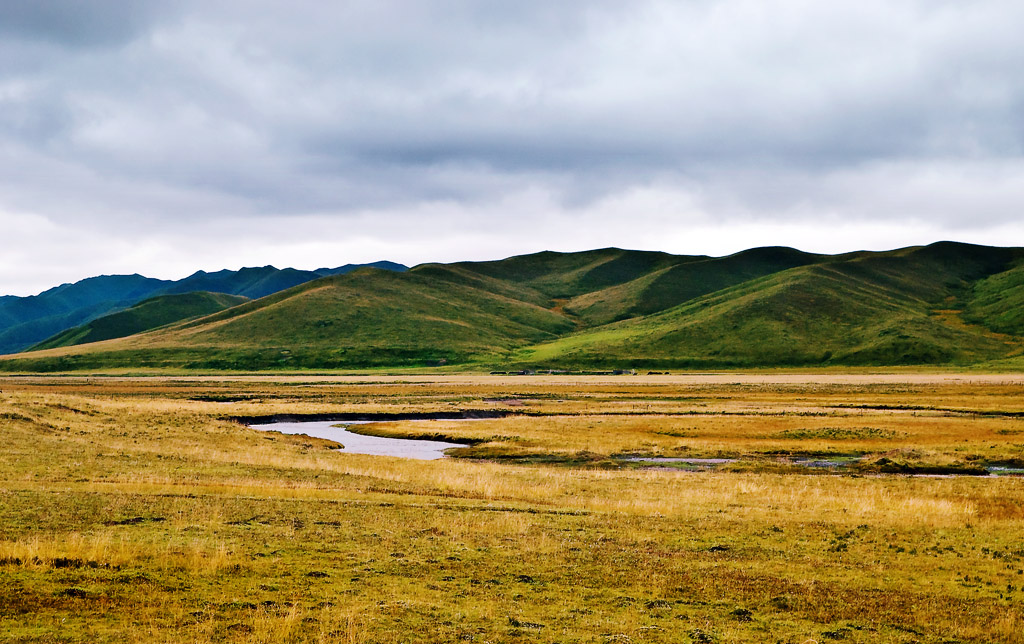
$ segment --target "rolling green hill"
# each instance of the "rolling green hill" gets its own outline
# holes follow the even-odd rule
[[[248,301],[248,297],[208,292],[193,292],[177,295],[164,295],[145,300],[127,309],[101,317],[81,326],[66,330],[34,346],[31,350],[37,350],[77,345],[125,337],[184,320],[205,316]]]
[[[917,295],[933,286],[909,279],[891,281],[892,274],[878,275],[874,269],[853,263],[834,263],[795,268],[719,291],[656,314],[587,330],[524,351],[516,357],[520,363],[544,366],[638,367],[647,368],[794,366],[829,364],[878,365],[967,363],[1003,356],[1015,348],[983,330],[949,323],[945,317],[938,315]]]
[[[921,247],[830,256],[804,253],[790,248],[758,248],[719,258],[609,249],[572,253],[547,252],[495,261],[421,265],[403,273],[366,269],[316,280],[214,314],[123,338],[22,354],[0,362],[0,370],[54,370],[152,366],[213,369],[348,368],[461,365],[491,368],[689,368],[845,365],[960,365],[999,360],[1017,360],[1024,346],[1024,249],[995,248],[945,242]]]
[[[403,273],[369,269],[321,279],[193,321],[123,339],[28,354],[23,363],[38,369],[61,368],[97,368],[116,365],[241,369],[433,365],[468,362],[507,354],[511,349],[557,337],[574,328],[571,320],[542,306],[449,279],[438,279],[435,267]]]
[[[0,298],[0,354],[21,351],[57,333],[113,311],[125,308],[153,295],[167,284],[163,281],[137,275],[99,276],[55,287],[37,295],[24,297],[6,296]]]
[[[630,281],[578,295],[568,301],[566,308],[584,319],[591,326],[654,313],[748,280],[767,275],[786,269],[823,260],[822,256],[814,255],[788,248],[771,247],[752,249],[722,258],[689,258],[685,261],[647,272]]]
[[[550,298],[565,299],[630,281],[657,270],[679,264],[707,259],[703,257],[676,256],[660,252],[632,251],[612,248],[574,253],[558,253],[549,251],[495,261],[455,263],[451,266],[534,289]]]
[[[367,265],[348,264],[335,268],[322,268],[315,271],[302,271],[290,268],[280,269],[270,266],[211,272],[199,271],[181,280],[169,281],[144,277],[140,275],[111,275],[94,277],[52,288],[39,294],[25,297],[0,296],[0,354],[23,351],[58,334],[108,314],[122,310],[156,295],[179,294],[202,291],[240,295],[250,298],[257,298],[325,276],[351,272],[365,265],[396,271],[405,271],[407,267],[392,262],[382,261]]]
[[[1024,335],[1024,265],[1018,265],[1012,269],[992,275],[975,283],[972,289],[964,311],[965,319],[983,325],[996,332],[1009,334]]]

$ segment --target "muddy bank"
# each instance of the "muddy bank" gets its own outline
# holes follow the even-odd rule
[[[1024,469],[1005,465],[983,464],[948,464],[944,465],[895,461],[887,458],[853,457],[847,456],[824,458],[808,458],[795,455],[782,456],[776,455],[771,459],[663,457],[633,456],[617,456],[616,460],[637,467],[651,469],[672,469],[705,471],[714,470],[750,471],[759,470],[765,471],[773,467],[796,468],[809,471],[828,471],[844,474],[899,474],[912,476],[1024,476]]]
[[[283,414],[277,414],[253,416],[230,416],[225,419],[249,426],[277,423],[327,422],[379,422],[413,420],[451,420],[496,419],[511,416],[512,412],[490,409],[470,409],[448,412],[358,413]]]

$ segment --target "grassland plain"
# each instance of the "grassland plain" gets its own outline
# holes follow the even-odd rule
[[[325,642],[1023,642],[1024,633],[1024,480],[1016,477],[924,477],[800,470],[777,460],[784,455],[858,454],[871,462],[958,466],[1019,463],[1024,457],[1024,375],[892,373],[732,374],[633,377],[323,376],[6,377],[0,380],[0,629],[4,641]],[[511,415],[473,422],[409,421],[364,426],[368,432],[474,439],[456,458],[425,462],[339,453],[329,441],[249,429],[231,418],[288,414],[448,412],[485,409]],[[626,454],[728,456],[740,459],[722,471],[636,470],[616,458]]]

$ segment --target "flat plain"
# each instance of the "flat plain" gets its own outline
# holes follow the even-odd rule
[[[588,376],[383,375],[5,376],[0,381],[0,633],[4,641],[325,642],[1024,642],[1024,479],[1011,473],[1024,467],[1024,374],[861,372]],[[478,420],[399,420],[360,426],[359,431],[399,437],[434,437],[470,444],[438,462],[345,454],[328,441],[250,429],[237,418],[303,415],[467,415]],[[657,463],[627,459],[693,459]]]

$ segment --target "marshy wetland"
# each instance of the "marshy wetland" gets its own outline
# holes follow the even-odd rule
[[[5,641],[328,642],[1024,642],[1024,478],[1012,474],[1024,466],[1024,375],[898,373],[736,374],[621,376],[315,376],[3,377],[0,386],[0,629]],[[344,453],[329,439],[249,428],[242,420],[375,420],[353,428],[361,434],[465,444],[432,461]]]

